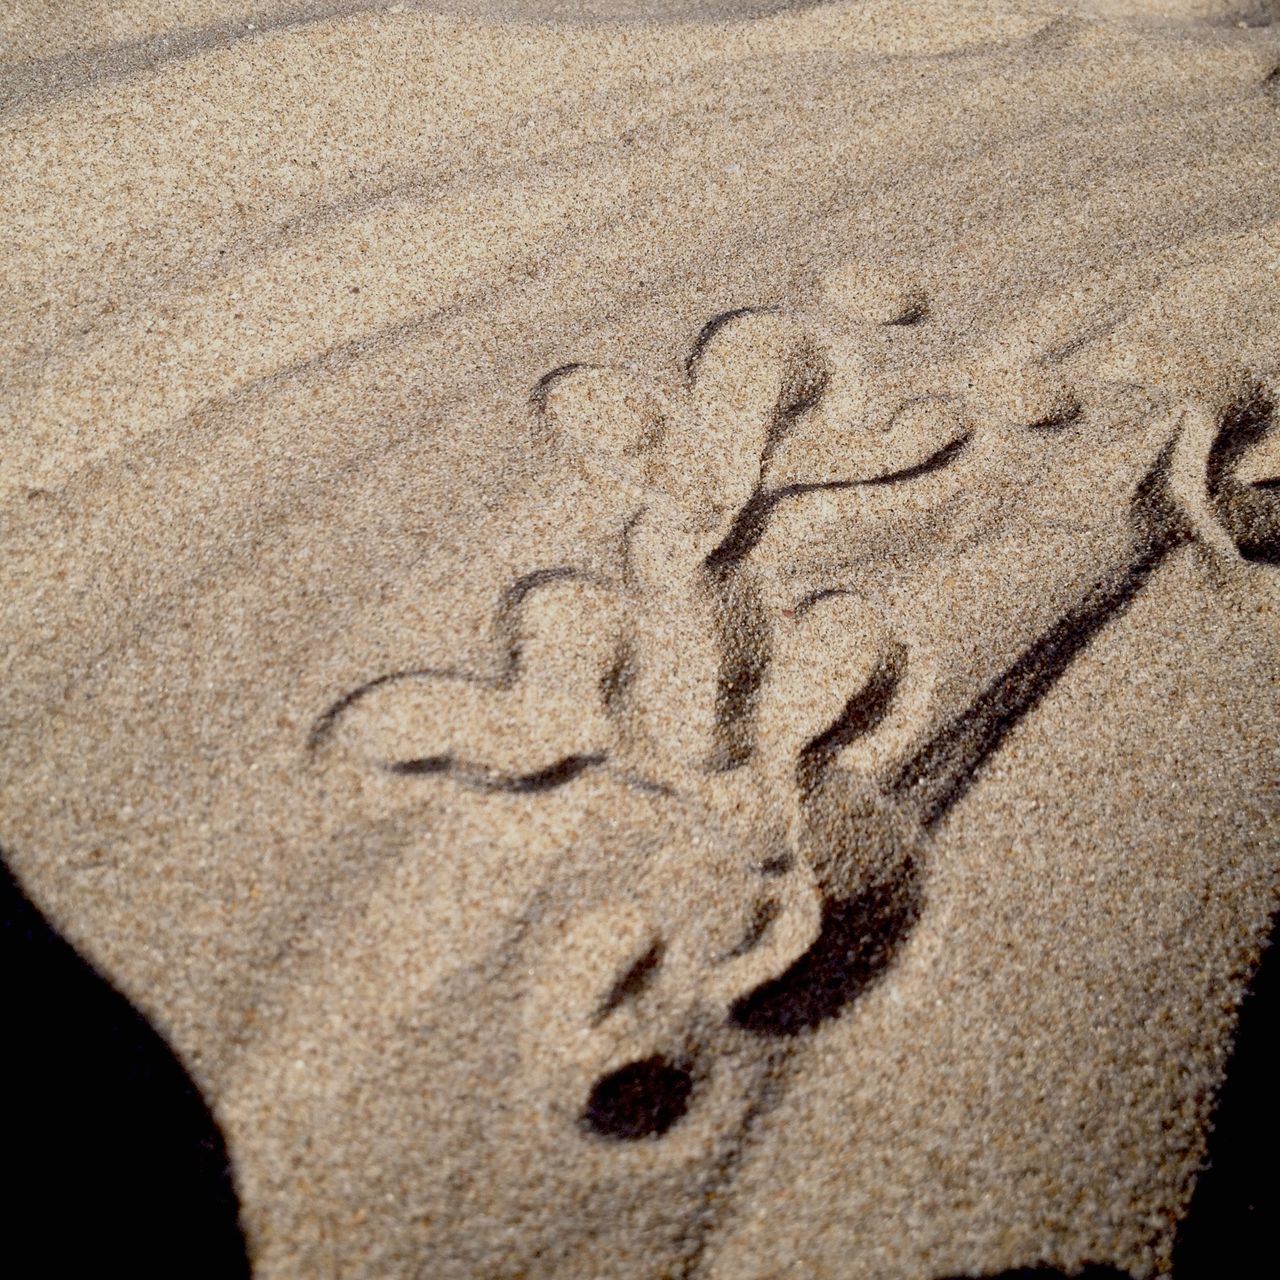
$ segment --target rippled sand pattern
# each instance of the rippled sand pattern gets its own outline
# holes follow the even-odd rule
[[[1269,0],[1054,4],[891,0],[789,7],[751,0],[419,3],[24,3],[0,16],[0,553],[0,849],[24,893],[163,1035],[226,1137],[248,1255],[259,1277],[952,1277],[1026,1266],[1167,1273],[1200,1165],[1241,999],[1280,897],[1280,14]]]

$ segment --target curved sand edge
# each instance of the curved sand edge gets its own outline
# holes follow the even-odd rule
[[[1131,502],[1186,405],[1219,433],[1234,397],[1276,371],[1276,38],[1265,28],[1052,16],[1043,8],[836,6],[739,24],[545,31],[380,11],[280,29],[10,107],[4,218],[11,229],[5,452],[4,850],[33,897],[166,1031],[224,1121],[261,1273],[414,1274],[410,1260],[430,1249],[442,1276],[524,1267],[533,1240],[550,1274],[659,1274],[671,1256],[710,1275],[837,1274],[853,1252],[871,1275],[936,1275],[1092,1259],[1144,1273],[1166,1266],[1243,986],[1275,899],[1275,568],[1230,564],[1189,479],[1171,489],[1194,528],[1001,738],[930,837],[918,923],[868,990],[782,1067],[750,1054],[689,1113],[688,1170],[642,1144],[604,1210],[618,1237],[582,1246],[565,1203],[519,1181],[542,1087],[512,1074],[506,1112],[485,1104],[500,1064],[431,1076],[405,1047],[407,990],[448,991],[452,905],[480,893],[490,932],[542,882],[534,852],[622,801],[585,774],[568,800],[460,801],[307,759],[307,730],[333,700],[386,671],[447,665],[488,669],[493,603],[521,575],[571,562],[608,575],[627,476],[546,446],[529,395],[547,372],[576,360],[613,368],[678,402],[691,343],[708,318],[739,307],[780,307],[821,351],[828,378],[812,442],[777,460],[813,481],[907,471],[962,435],[969,444],[921,490],[852,487],[779,507],[754,556],[778,608],[837,585],[895,628],[916,679],[843,765],[880,778],[919,735],[961,713],[1128,556]],[[469,1190],[448,1155],[400,1137],[436,1114],[382,1101],[437,1090],[445,1077],[476,1107],[487,1182]],[[492,877],[403,852],[427,818],[462,842],[496,821],[532,859],[496,896]],[[547,1018],[597,971],[587,944],[549,969]],[[563,1188],[618,1179],[605,1148],[542,1177]],[[736,1084],[759,1070],[789,1085],[740,1127]],[[810,704],[788,694],[758,740],[802,742]],[[766,333],[725,387],[752,387],[791,338]],[[688,654],[683,603],[657,609],[657,647]],[[1274,475],[1265,444],[1235,461],[1251,485]],[[740,795],[696,796],[732,828]],[[678,684],[637,704],[678,709],[693,707]],[[482,1033],[503,997],[467,994]],[[897,406],[927,399],[953,408],[907,420]],[[558,719],[533,719],[530,760]],[[652,1174],[656,1211],[634,1189]]]

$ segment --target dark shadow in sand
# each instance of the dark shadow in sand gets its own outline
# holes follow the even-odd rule
[[[149,1022],[63,939],[26,896],[5,865],[0,862],[0,954],[3,958],[4,1154],[10,1191],[4,1194],[4,1265],[27,1256],[32,1274],[88,1277],[115,1271],[132,1277],[207,1277],[219,1280],[247,1280],[250,1274],[224,1138],[191,1078]]]
[[[824,907],[818,940],[785,973],[755,989],[735,1005],[730,1016],[736,1026],[759,1035],[790,1036],[817,1027],[845,1010],[888,969],[902,943],[908,937],[919,914],[921,902],[917,876],[912,868],[894,883],[874,885],[853,898],[828,902]]]
[[[1166,497],[1170,449],[1165,449],[1134,495],[1136,547],[1127,571],[1103,579],[1001,673],[968,708],[947,723],[885,781],[885,793],[927,832],[937,826],[965,793],[1017,724],[1032,711],[1103,628],[1124,613],[1168,553],[1185,541],[1186,533]],[[814,946],[784,973],[740,1001],[732,1013],[736,1025],[760,1034],[788,1036],[807,1031],[839,1015],[887,971],[919,916],[923,897],[919,859],[905,859],[893,881],[867,887],[854,898],[829,900],[824,907],[822,929]],[[836,721],[841,745],[881,722],[892,698],[902,658],[871,684],[870,711]],[[807,750],[817,751],[827,738],[822,734]]]
[[[1280,1019],[1280,915],[1274,920],[1269,946],[1242,1005],[1236,1041],[1218,1100],[1209,1145],[1207,1166],[1195,1190],[1188,1215],[1180,1225],[1174,1255],[1175,1280],[1214,1280],[1218,1277],[1262,1274],[1275,1262],[1280,1206],[1280,1181],[1276,1160],[1280,1150],[1280,1095],[1276,1087],[1276,1032]]]
[[[945,1280],[1129,1280],[1129,1273],[1108,1266],[1087,1264],[1081,1269],[1068,1272],[1046,1266],[1037,1265],[1011,1269],[996,1273],[984,1273],[980,1276],[949,1276]]]
[[[175,25],[155,34],[112,42],[107,39],[90,49],[12,61],[0,67],[0,102],[28,111],[98,85],[110,85],[130,77],[148,75],[171,63],[187,61],[277,33],[364,15],[386,14],[394,0],[296,0],[202,25]],[[402,0],[389,17],[406,17],[406,31],[412,31],[412,13],[440,14],[488,23],[544,24],[570,28],[602,26],[621,22],[646,25],[669,22],[704,22],[751,20],[785,10],[816,7],[825,0],[577,0]]]

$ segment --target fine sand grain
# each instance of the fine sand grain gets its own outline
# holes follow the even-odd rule
[[[0,406],[0,848],[27,895],[166,1037],[226,1134],[249,1254],[258,1277],[931,1278],[1094,1262],[1140,1277],[1167,1272],[1200,1165],[1240,1003],[1280,894],[1280,8],[1266,0],[873,0],[789,8],[761,0],[434,0],[430,3],[148,0],[61,7],[19,0],[0,19]]]

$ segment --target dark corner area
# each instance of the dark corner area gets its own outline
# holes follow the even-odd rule
[[[237,1280],[250,1274],[238,1220],[238,1206],[223,1138],[202,1097],[169,1047],[142,1015],[55,931],[0,861],[0,950],[5,978],[2,1028],[5,1178],[2,1270],[13,1276],[15,1259],[26,1257],[25,1275],[88,1277],[114,1272],[132,1277],[206,1277]]]
[[[1277,1175],[1277,1157],[1280,1152],[1280,1084],[1275,1047],[1280,1016],[1280,920],[1277,916],[1260,966],[1242,1004],[1236,1041],[1217,1103],[1206,1168],[1198,1182],[1189,1213],[1180,1228],[1174,1262],[1175,1280],[1218,1280],[1227,1277],[1273,1274],[1277,1266],[1276,1247],[1280,1232],[1280,1179]]]
[[[1280,920],[1277,916],[1260,966],[1242,1004],[1236,1041],[1216,1106],[1207,1166],[1199,1179],[1189,1211],[1178,1230],[1173,1263],[1173,1280],[1244,1280],[1276,1273],[1280,1218],[1280,1179],[1277,1175],[1277,1154],[1280,1150],[1280,1081],[1274,1047],[1280,1022]],[[1064,1273],[1040,1264],[984,1277],[954,1277],[947,1280],[1069,1280]],[[1071,1273],[1070,1280],[1125,1280],[1125,1273],[1100,1264]]]

